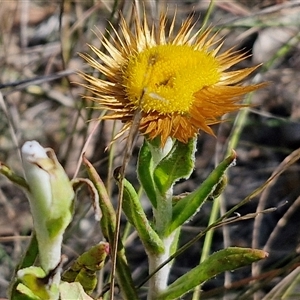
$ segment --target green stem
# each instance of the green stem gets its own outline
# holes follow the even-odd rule
[[[148,300],[155,300],[159,294],[167,288],[167,284],[171,267],[171,263],[168,263],[151,277],[149,281],[149,285]],[[164,253],[160,254],[148,254],[149,266],[149,272],[150,274],[156,270],[160,265],[170,257],[173,243],[176,236],[176,230],[171,235],[163,239],[162,240],[165,247]]]
[[[167,194],[163,199],[160,195],[159,197],[162,198],[157,200],[157,208],[153,209],[153,213],[155,221],[155,230],[161,238],[164,234],[165,230],[169,225],[172,219],[172,202],[173,190],[172,188],[167,192],[168,196]]]
[[[210,230],[206,233],[204,242],[201,255],[200,262],[201,263],[209,256],[213,238],[214,230]],[[220,202],[219,198],[218,198],[214,200],[214,202],[210,215],[208,226],[212,224],[217,220],[219,213],[220,206]],[[200,299],[201,287],[199,284],[194,290],[192,300],[198,300]]]
[[[163,236],[165,229],[170,223],[172,219],[172,207],[173,189],[172,187],[163,195],[157,195],[157,207],[153,208],[154,220],[154,227],[156,231],[162,240],[163,244],[165,248],[163,253],[156,254],[148,253],[149,267],[149,274],[155,271],[163,262],[169,258],[174,240],[176,231],[175,231],[166,237]],[[157,298],[158,294],[166,289],[170,271],[171,265],[170,263],[166,265],[152,276],[149,281],[149,285],[148,300],[153,300]],[[161,161],[174,145],[170,138],[163,149],[159,147],[151,147],[151,151],[153,160],[155,167]]]
[[[204,31],[207,26],[206,26],[211,15],[214,8],[214,2],[216,1],[212,0],[211,0],[208,8],[204,17],[204,19],[202,23],[202,30]]]

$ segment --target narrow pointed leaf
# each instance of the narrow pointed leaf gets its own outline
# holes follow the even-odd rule
[[[267,257],[268,253],[262,250],[247,248],[230,247],[216,252],[210,256],[199,265],[193,269],[182,276],[174,282],[163,292],[157,297],[157,300],[166,300],[177,299],[189,291],[197,286],[202,284],[209,279],[223,272],[228,271],[234,270],[241,267],[249,265],[252,263]]]
[[[225,172],[233,163],[236,157],[234,150],[232,154],[219,164],[206,179],[201,185],[201,186],[194,191],[177,202],[173,208],[172,220],[167,231],[169,234],[189,220],[201,207],[203,204],[212,193],[222,178]]]
[[[29,191],[29,187],[26,181],[23,177],[19,176],[12,171],[8,166],[1,162],[0,163],[0,173],[7,177],[10,181],[16,184],[22,188],[23,188],[27,191]]]
[[[102,269],[104,265],[106,257],[109,253],[109,244],[106,242],[100,242],[99,244],[95,245],[85,252],[78,257],[69,268],[69,269],[64,272],[62,276],[62,281],[73,282],[79,282],[82,286],[84,288],[85,292],[89,294],[93,292],[97,284],[97,271]]]
[[[153,164],[152,155],[147,142],[145,139],[144,142],[140,150],[138,161],[137,169],[139,181],[152,205],[155,209],[157,205],[156,200],[156,196],[155,187],[153,179]]]
[[[124,248],[123,248],[117,252],[116,268],[118,284],[121,290],[122,294],[122,299],[127,300],[137,300],[139,299],[137,293],[131,274],[130,268],[129,268],[126,257]]]
[[[100,223],[103,234],[110,244],[111,245],[113,244],[115,231],[116,217],[115,211],[109,198],[104,184],[97,172],[90,162],[83,156],[83,163],[85,164],[89,177],[95,186],[99,195],[99,204],[102,213],[102,217]],[[124,248],[120,240],[119,240],[117,256],[117,265],[116,272],[117,270],[118,283],[121,289],[123,298],[127,300],[133,300],[138,299],[137,293],[131,276],[131,272],[127,263],[127,261]]]
[[[161,161],[157,166],[154,171],[153,177],[156,186],[161,194],[164,195],[172,187],[174,183],[180,179],[189,177],[193,170],[194,166],[195,140],[191,139],[187,144],[182,143],[176,140],[171,150]]]
[[[102,217],[100,222],[102,231],[104,236],[108,241],[112,242],[114,238],[114,235],[116,219],[114,208],[109,198],[107,191],[103,182],[98,174],[95,169],[89,161],[83,155],[83,162],[87,170],[89,178],[93,183],[98,193],[99,197],[99,205],[102,213]]]
[[[124,179],[123,185],[124,187],[123,210],[128,220],[135,228],[140,238],[148,252],[152,253],[156,253],[156,254],[164,252],[164,244],[155,231],[151,226],[142,207],[137,194],[134,188],[128,180]],[[120,184],[118,176],[115,171],[115,177],[119,184]]]

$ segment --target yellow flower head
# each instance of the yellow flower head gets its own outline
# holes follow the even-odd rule
[[[89,84],[85,86],[94,93],[94,97],[88,97],[97,102],[100,109],[109,110],[104,119],[120,120],[125,123],[117,138],[131,127],[136,111],[141,114],[139,126],[139,130],[150,139],[160,137],[162,147],[169,136],[185,143],[201,130],[213,135],[213,132],[209,126],[219,122],[221,115],[239,109],[242,105],[237,103],[242,95],[260,88],[263,84],[243,86],[239,83],[258,67],[254,67],[228,72],[229,68],[245,59],[245,55],[231,49],[219,54],[222,43],[216,39],[216,35],[211,35],[211,29],[197,31],[192,34],[195,24],[190,17],[183,23],[177,34],[174,34],[175,16],[168,31],[166,27],[166,15],[161,16],[158,26],[153,25],[149,27],[145,14],[144,22],[140,23],[136,15],[133,33],[123,17],[120,24],[121,34],[117,33],[116,29],[112,28],[116,37],[109,40],[102,36],[105,53],[93,46],[89,46],[97,56],[98,60],[87,54],[81,55],[91,66],[99,71],[106,78],[100,79],[86,74],[82,74]]]

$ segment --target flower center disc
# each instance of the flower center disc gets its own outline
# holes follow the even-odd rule
[[[188,45],[159,45],[143,51],[134,56],[130,57],[127,65],[123,73],[123,82],[128,100],[135,108],[140,108],[145,112],[152,112],[156,111],[160,114],[168,114],[177,113],[184,114],[188,112],[194,100],[194,93],[202,89],[203,87],[212,85],[218,82],[220,78],[219,66],[215,57],[207,51],[194,49]]]

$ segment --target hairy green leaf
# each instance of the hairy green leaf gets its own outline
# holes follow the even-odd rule
[[[180,142],[176,140],[171,150],[159,163],[156,167],[153,174],[155,185],[158,189],[161,195],[165,195],[166,192],[173,186],[176,181],[183,178],[187,179],[193,171],[194,165],[195,141],[196,140],[192,139],[186,144]]]
[[[89,177],[95,186],[99,195],[99,205],[101,209],[102,213],[101,223],[101,227],[103,234],[107,239],[111,245],[113,244],[115,231],[116,217],[115,211],[109,198],[104,184],[100,177],[91,163],[83,156],[83,162],[86,166]],[[123,298],[127,300],[137,300],[138,298],[136,290],[134,286],[133,281],[129,267],[127,261],[124,248],[120,240],[119,240],[117,256],[117,265],[116,272],[117,270],[118,283],[121,289]]]
[[[182,225],[187,221],[200,209],[203,204],[212,193],[222,178],[226,170],[231,166],[235,159],[236,155],[234,150],[230,156],[229,156],[217,166],[201,185],[201,186],[191,193],[181,199],[174,205],[173,210],[172,220],[166,232],[169,233],[173,232],[177,228]]]
[[[186,273],[174,282],[164,291],[158,296],[157,300],[166,300],[177,299],[189,291],[197,286],[202,284],[209,279],[223,272],[228,271],[234,270],[241,267],[248,265],[259,260],[267,257],[269,254],[262,250],[247,248],[229,247],[231,248],[223,249],[214,253],[205,260],[199,265],[193,269]]]
[[[129,181],[123,178],[124,187],[123,210],[128,220],[135,228],[140,238],[148,252],[157,254],[164,252],[164,246],[162,241],[149,222],[139,200],[139,198],[134,188]],[[117,173],[115,176],[119,184],[120,184]]]
[[[156,200],[156,194],[155,187],[153,179],[153,169],[154,169],[152,156],[151,151],[149,148],[148,143],[145,139],[144,142],[140,150],[140,152],[138,158],[137,170],[138,176],[139,181],[148,198],[152,204],[155,209],[157,205]]]

